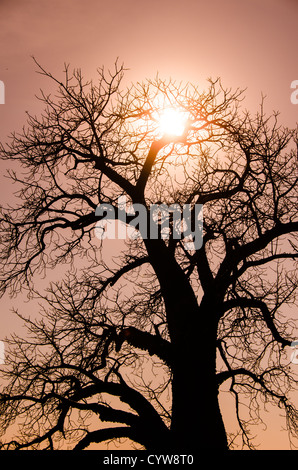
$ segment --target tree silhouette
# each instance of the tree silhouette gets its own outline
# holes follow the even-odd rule
[[[260,402],[271,403],[285,410],[287,427],[295,436],[298,416],[291,392],[296,383],[295,369],[281,353],[295,338],[295,324],[289,321],[288,310],[295,301],[297,249],[295,244],[297,229],[297,132],[279,126],[277,113],[267,118],[262,106],[255,116],[241,109],[243,92],[223,89],[220,80],[209,80],[208,90],[157,78],[122,89],[124,69],[116,64],[113,73],[98,69],[98,82],[85,82],[79,69],[71,73],[65,67],[65,80],[61,82],[39,66],[39,72],[54,81],[58,90],[55,96],[41,94],[46,109],[41,117],[28,115],[28,123],[21,134],[13,134],[10,142],[1,146],[2,159],[18,166],[17,171],[10,171],[10,177],[18,186],[19,207],[1,209],[2,268],[1,289],[18,295],[24,289],[42,301],[41,314],[32,319],[18,312],[29,330],[23,339],[15,335],[7,339],[5,363],[2,367],[2,388],[0,412],[3,449],[54,449],[65,445],[84,450],[91,444],[127,438],[142,448],[150,450],[213,448],[222,449],[233,448],[234,436],[229,434],[223,420],[219,400],[223,386],[232,396],[244,447],[253,447],[248,428],[260,418]],[[173,217],[169,222],[169,236],[134,238],[112,241],[94,236],[100,218],[95,213],[99,204],[110,204],[119,217],[118,201],[125,196],[130,204],[143,205],[148,216],[152,203],[191,207],[192,227],[196,224],[195,207],[203,205],[203,237],[200,246],[189,245],[175,236]],[[160,134],[159,115],[166,107],[181,110],[187,117],[182,135]],[[38,283],[41,275],[57,276],[44,293]],[[12,438],[6,438],[11,425],[15,432]]]

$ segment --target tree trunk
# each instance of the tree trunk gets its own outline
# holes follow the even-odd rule
[[[171,306],[168,301],[165,305],[173,311],[167,311],[168,321],[174,356],[173,360],[172,403],[172,427],[174,448],[179,448],[191,450],[202,449],[227,449],[227,439],[218,400],[218,387],[216,377],[216,353],[218,317],[212,300],[209,307],[204,303],[204,308],[198,306],[189,295],[189,291],[181,286],[178,292],[171,291]]]
[[[173,372],[172,393],[172,421],[171,430],[173,434],[173,443],[175,448],[189,451],[210,449],[227,450],[226,434],[218,402],[218,389],[216,379],[216,343],[213,336],[202,324],[199,329],[193,328],[186,339],[185,344],[177,348],[175,354],[176,358]]]
[[[210,305],[204,301],[204,307],[200,308],[193,290],[185,274],[167,248],[158,240],[149,240],[145,241],[150,260],[159,280],[165,304],[169,332],[173,349],[172,414],[171,434],[172,448],[193,451],[199,449],[227,449],[227,439],[218,401],[218,389],[216,379],[216,361],[217,317],[215,304],[211,300]]]

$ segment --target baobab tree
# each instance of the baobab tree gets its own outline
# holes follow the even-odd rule
[[[224,386],[234,401],[234,411],[244,447],[253,447],[248,424],[258,422],[260,405],[264,401],[283,409],[289,431],[295,436],[298,416],[291,391],[296,384],[295,369],[283,353],[295,338],[295,322],[290,322],[289,311],[295,301],[297,248],[297,132],[280,126],[276,113],[267,118],[262,105],[255,116],[242,108],[243,92],[225,89],[219,80],[209,80],[207,90],[158,78],[123,88],[124,69],[116,64],[113,73],[98,69],[98,81],[85,81],[79,69],[71,73],[66,66],[64,81],[60,81],[39,66],[39,72],[51,79],[58,89],[56,96],[41,94],[45,109],[41,117],[29,115],[26,128],[1,147],[1,158],[18,168],[9,175],[18,187],[19,206],[1,209],[1,290],[19,294],[25,289],[41,301],[41,311],[32,318],[20,312],[28,331],[23,337],[13,336],[7,339],[5,363],[2,367],[1,413],[2,449],[55,449],[62,445],[82,450],[103,442],[126,438],[143,450],[233,449],[233,439],[224,420],[219,399]],[[126,223],[134,229],[134,236],[109,241],[109,226],[121,230],[119,202],[125,200],[129,206]],[[162,215],[155,220],[150,211],[152,207],[188,208],[189,218],[178,220],[179,231],[174,217],[168,212],[166,222]],[[191,236],[199,226],[198,207],[203,209],[203,224],[195,237],[185,235],[185,223]],[[42,274],[49,280],[48,288],[44,291],[39,281]],[[149,235],[154,222],[159,230],[157,238]],[[142,211],[145,229],[141,227],[136,208]],[[107,208],[113,209],[114,220],[107,220]],[[249,403],[250,413],[246,413],[243,403]]]

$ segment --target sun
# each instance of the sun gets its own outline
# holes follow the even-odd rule
[[[187,121],[187,115],[181,111],[173,108],[169,108],[162,111],[158,120],[158,124],[159,130],[162,135],[166,135],[181,136],[185,130],[185,128]]]

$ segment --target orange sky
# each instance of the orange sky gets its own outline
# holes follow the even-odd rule
[[[93,77],[98,66],[112,67],[116,57],[129,69],[126,75],[127,83],[153,77],[158,73],[162,77],[188,81],[204,86],[208,77],[221,77],[224,87],[247,88],[245,106],[253,112],[257,110],[262,93],[267,96],[266,107],[269,115],[273,109],[281,111],[281,122],[290,127],[297,125],[298,105],[291,104],[291,82],[298,79],[298,62],[297,58],[298,30],[297,26],[298,0],[215,0],[211,1],[191,0],[114,0],[109,2],[101,0],[0,0],[0,79],[5,85],[5,104],[0,104],[0,140],[4,140],[9,131],[20,128],[25,121],[25,111],[32,113],[40,109],[34,95],[39,93],[40,88],[47,90],[49,83],[35,72],[36,66],[31,58],[32,54],[48,70],[61,78],[64,64],[69,62],[72,68],[81,67],[86,77]],[[0,327],[6,333],[13,329],[7,313],[8,301],[2,298]],[[271,441],[273,447],[281,442],[278,428],[264,440],[266,447]],[[6,199],[11,190],[9,186],[1,180],[1,200]],[[5,172],[5,165],[1,163],[1,173]]]
[[[65,61],[75,67],[81,67],[88,76],[94,75],[97,66],[111,66],[117,57],[130,69],[126,76],[128,81],[141,80],[145,77],[153,77],[158,72],[162,76],[202,83],[208,77],[221,77],[225,86],[247,88],[247,106],[257,106],[262,91],[268,96],[268,107],[280,110],[289,125],[296,124],[297,108],[290,101],[290,83],[298,78],[297,61],[297,43],[298,35],[297,24],[298,4],[297,0],[251,0],[243,2],[236,0],[214,0],[210,2],[198,0],[114,0],[110,2],[94,0],[50,0],[0,0],[0,78],[6,85],[6,106],[0,106],[1,138],[11,129],[23,122],[25,110],[33,110],[35,106],[34,94],[42,87],[47,87],[44,79],[35,73],[36,67],[30,56],[34,55],[46,68],[60,75]]]

